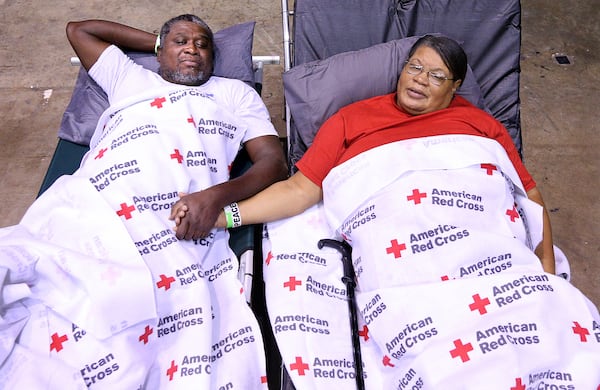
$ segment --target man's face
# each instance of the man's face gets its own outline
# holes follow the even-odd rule
[[[200,26],[192,22],[184,21],[179,21],[172,26],[170,31],[164,39],[162,46],[158,49],[157,58],[160,65],[158,73],[167,81],[178,84],[194,86],[200,85],[207,81],[211,75],[213,70],[213,44],[207,31]]]

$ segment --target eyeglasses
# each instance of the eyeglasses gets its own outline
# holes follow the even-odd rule
[[[426,73],[430,82],[434,85],[441,86],[445,81],[450,80],[455,80],[452,78],[448,78],[442,72],[437,72],[427,71]],[[405,67],[406,73],[413,75],[418,75],[424,72],[424,66],[417,64],[411,63],[407,61]]]

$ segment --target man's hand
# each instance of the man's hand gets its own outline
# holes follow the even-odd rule
[[[175,221],[175,231],[177,239],[182,239],[189,240],[207,237],[214,226],[221,209],[219,200],[210,189],[189,194],[181,194],[180,200],[174,204],[171,212],[170,219]]]
[[[245,147],[252,162],[251,166],[241,175],[202,191],[181,196],[179,201],[172,208],[170,219],[175,221],[176,238],[186,240],[202,238],[207,236],[215,225],[223,207],[231,203],[246,199],[259,192],[274,182],[285,179],[287,175],[287,167],[281,145],[277,136],[261,136],[245,142]]]

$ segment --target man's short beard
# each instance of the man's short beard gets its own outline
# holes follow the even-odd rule
[[[159,68],[158,73],[161,77],[167,81],[178,84],[192,86],[197,86],[202,84],[210,78],[210,74],[206,75],[206,73],[202,71],[195,75],[189,74],[182,74],[180,71],[166,70]]]

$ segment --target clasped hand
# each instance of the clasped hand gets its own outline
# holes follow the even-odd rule
[[[178,239],[190,240],[194,240],[207,237],[214,226],[221,210],[217,197],[213,195],[210,189],[189,194],[184,193],[180,193],[180,199],[173,205],[169,219],[175,221],[175,234]]]

